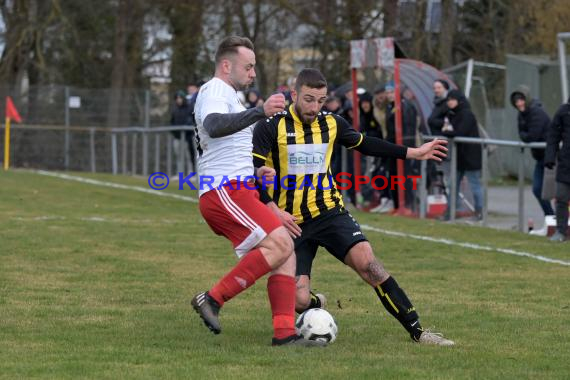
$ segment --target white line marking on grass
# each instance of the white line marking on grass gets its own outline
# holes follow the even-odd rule
[[[526,252],[518,251],[510,249],[496,248],[496,247],[477,245],[479,244],[461,242],[448,239],[431,237],[386,230],[367,225],[361,225],[361,229],[393,236],[402,237],[431,242],[444,244],[453,246],[457,246],[477,250],[495,252],[529,258],[549,263],[558,264],[566,266],[570,266],[570,262],[551,258]]]
[[[158,223],[163,224],[169,224],[184,223],[185,221],[166,219],[133,219],[111,218],[96,216],[89,216],[70,218],[63,216],[37,216],[35,217],[16,217],[9,219],[20,222],[34,222],[55,221],[55,220],[59,221],[68,220],[86,222],[103,223],[101,222],[110,223],[131,224],[146,225],[144,224],[155,225]]]
[[[174,194],[148,188],[137,186],[132,186],[103,181],[65,174],[59,173],[55,173],[47,171],[42,170],[38,170],[36,173],[47,176],[70,180],[93,185],[113,188],[136,191],[144,193],[153,194],[159,196],[177,199],[195,203],[199,201],[193,197]]]
[[[483,251],[495,252],[522,257],[526,257],[548,263],[570,266],[570,262],[551,258],[526,252],[488,246],[484,246],[472,243],[461,242],[448,239],[431,237],[427,236],[411,234],[387,230],[367,225],[361,225],[362,229],[387,235],[408,238],[466,248]],[[54,173],[41,170],[37,170],[38,174],[100,186],[136,191],[166,197],[197,203],[199,201],[192,197],[168,193],[137,186],[131,186],[91,179],[59,173]]]
[[[64,220],[67,218],[60,216],[37,216],[35,217],[26,218],[22,217],[15,217],[14,220],[19,221],[41,221],[60,220]]]
[[[109,221],[108,219],[100,217],[81,217],[80,220],[83,221],[101,222],[105,222]]]

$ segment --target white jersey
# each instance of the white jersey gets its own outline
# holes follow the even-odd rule
[[[239,99],[236,90],[231,86],[218,78],[214,77],[200,88],[195,105],[195,114],[199,143],[198,173],[200,177],[200,187],[199,192],[200,196],[213,188],[217,188],[221,183],[234,179],[242,180],[254,174],[254,169],[252,157],[252,140],[254,124],[238,132],[224,137],[216,138],[210,137],[202,125],[208,114],[217,113],[237,113],[247,110]],[[206,177],[214,177],[211,187],[205,183],[210,181]]]

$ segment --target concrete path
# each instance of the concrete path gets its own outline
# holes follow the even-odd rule
[[[517,230],[518,226],[518,187],[513,186],[488,187],[488,208],[489,214],[488,225],[493,228],[513,230]],[[534,229],[540,229],[544,223],[544,216],[542,210],[534,196],[530,186],[526,186],[524,193],[524,218],[525,230],[530,217],[534,220]]]

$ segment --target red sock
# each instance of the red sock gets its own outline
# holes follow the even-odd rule
[[[272,270],[259,249],[254,249],[245,255],[233,269],[228,273],[209,291],[209,295],[221,306],[226,302],[254,284],[256,280]]]
[[[267,286],[272,312],[274,332],[274,337],[278,339],[282,339],[295,334],[295,299],[296,285],[293,277],[279,274],[269,277]]]

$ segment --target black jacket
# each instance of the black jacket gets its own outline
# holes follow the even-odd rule
[[[547,146],[545,156],[545,164],[557,162],[556,181],[570,184],[570,97],[567,103],[563,104],[558,110],[554,116],[547,135]],[[562,148],[559,150],[559,143],[562,142]]]
[[[401,100],[402,110],[402,129],[403,145],[410,147],[416,147],[417,122],[417,112],[414,105],[404,99]],[[393,143],[396,143],[396,135],[395,131],[396,121],[395,103],[391,103],[387,105],[386,116],[386,123],[387,133],[386,140]]]
[[[381,139],[383,138],[381,126],[374,116],[373,108],[368,112],[363,111],[361,106],[359,111],[360,119],[360,131],[363,132],[367,136],[372,137],[376,137]]]
[[[195,107],[198,94],[198,92],[197,92],[193,94],[189,100],[187,98],[188,110],[190,115],[189,120],[190,125],[191,125],[195,126],[196,124],[194,112],[195,112]]]
[[[456,108],[448,112],[447,116],[453,128],[453,132],[443,132],[444,135],[451,137],[479,137],[478,124],[467,100],[463,95],[461,95]],[[481,170],[482,166],[482,149],[480,144],[466,144],[457,143],[457,169],[460,171],[466,171]]]
[[[444,119],[447,114],[449,110],[447,106],[447,100],[444,98],[434,98],[434,107],[428,119],[428,124],[432,135],[437,135],[441,134],[441,130],[444,124]]]
[[[542,105],[538,100],[530,98],[530,93],[527,87],[521,86],[511,94],[511,103],[516,108],[514,100],[515,95],[519,95],[524,97],[526,105],[525,112],[518,112],[518,128],[520,139],[524,142],[542,142],[546,141],[547,133],[550,123],[550,119],[549,117],[542,107]],[[531,151],[532,155],[535,160],[544,160],[544,149],[532,149]]]
[[[186,126],[191,125],[192,121],[192,117],[191,110],[186,101],[181,106],[175,105],[172,110],[170,124],[173,126]],[[176,139],[180,139],[181,137],[180,131],[172,131],[172,134]],[[185,137],[188,138],[188,132]]]

